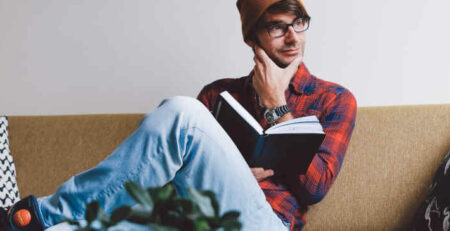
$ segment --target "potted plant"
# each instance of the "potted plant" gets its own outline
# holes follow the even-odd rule
[[[77,231],[88,231],[107,230],[121,222],[125,221],[145,226],[156,231],[200,231],[215,230],[221,228],[225,231],[234,231],[241,230],[242,224],[238,221],[239,212],[235,211],[229,211],[221,216],[219,213],[219,205],[213,191],[199,191],[192,189],[187,190],[189,196],[185,198],[177,195],[172,184],[170,183],[162,187],[145,189],[134,182],[126,182],[124,185],[129,195],[137,202],[137,206],[122,206],[117,208],[110,214],[105,214],[101,208],[99,202],[95,201],[87,205],[85,218],[88,223],[82,223],[72,220],[65,220],[63,221],[75,226]]]

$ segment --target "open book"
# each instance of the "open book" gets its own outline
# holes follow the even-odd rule
[[[288,173],[289,174],[304,174],[309,166],[325,136],[323,129],[316,116],[307,116],[294,119],[277,124],[264,131],[260,125],[243,106],[236,101],[227,91],[223,91],[218,97],[216,105],[213,114],[219,123],[229,135],[244,157],[250,167],[262,167],[266,169],[273,169],[276,174]]]

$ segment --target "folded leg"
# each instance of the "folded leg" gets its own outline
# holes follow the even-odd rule
[[[171,181],[176,185],[178,193],[184,188],[192,187],[201,190],[211,190],[215,192],[219,201],[221,214],[230,210],[237,210],[241,212],[240,219],[244,226],[244,230],[287,230],[267,202],[263,193],[238,149],[205,107],[197,100],[186,97],[174,97],[162,102],[158,108],[144,117],[136,131],[128,138],[107,158],[94,168],[73,177],[58,188],[55,194],[38,199],[41,214],[46,227],[57,224],[62,218],[83,219],[86,204],[97,199],[108,214],[119,205],[133,205],[134,201],[129,196],[123,186],[125,181],[134,181],[146,188],[161,186]]]

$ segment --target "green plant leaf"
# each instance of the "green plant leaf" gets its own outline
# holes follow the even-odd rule
[[[224,231],[234,231],[241,230],[242,226],[241,222],[238,219],[240,215],[240,212],[236,211],[230,211],[226,213],[221,217],[221,225],[224,229]]]
[[[204,219],[199,219],[195,221],[195,231],[203,231],[210,230],[210,227],[208,221]]]
[[[175,204],[180,210],[180,212],[187,213],[185,214],[193,213],[194,211],[195,205],[193,201],[189,199],[185,198],[174,198],[173,201]]]
[[[169,183],[162,187],[158,190],[158,197],[157,195],[158,200],[168,200],[173,195],[174,189],[173,185]]]
[[[117,223],[126,219],[131,215],[131,207],[129,206],[123,206],[115,209],[112,213],[110,219],[111,221]]]
[[[156,201],[163,201],[168,200],[174,196],[175,194],[173,185],[170,183],[160,187],[148,188],[147,190],[148,192],[156,203]]]
[[[203,214],[204,215],[208,217],[213,217],[215,216],[215,212],[213,207],[212,204],[211,198],[202,194],[198,191],[196,189],[190,188],[192,189],[188,189],[188,193],[193,200],[195,202],[196,202],[200,210]]]
[[[147,209],[151,211],[153,208],[153,201],[152,199],[146,190],[144,190],[141,186],[134,182],[129,181],[131,182],[125,182],[125,187],[127,191],[134,200],[143,206]]]
[[[219,215],[219,211],[220,207],[217,199],[214,192],[212,191],[202,191],[201,193],[204,195],[209,197],[210,198],[212,207],[213,207],[215,216],[218,217]]]
[[[152,230],[159,231],[178,231],[180,230],[174,227],[161,225],[159,224],[148,224],[147,226],[151,228]]]
[[[227,220],[223,221],[222,226],[224,229],[224,231],[240,231],[242,229],[242,225],[238,220],[234,219],[232,220]]]
[[[86,212],[85,217],[88,223],[89,224],[93,222],[98,217],[100,209],[99,203],[98,201],[94,201],[94,202],[89,203],[86,208]]]
[[[218,229],[218,228],[222,227],[222,220],[218,217],[205,217],[205,218],[208,222],[210,227],[211,227],[212,230]]]
[[[135,208],[132,208],[131,213],[127,219],[127,221],[129,221],[133,223],[145,225],[152,222],[154,221],[151,218],[151,213],[147,211],[143,211]]]
[[[226,213],[220,218],[223,220],[238,219],[239,215],[240,217],[240,212],[236,211],[230,211]]]

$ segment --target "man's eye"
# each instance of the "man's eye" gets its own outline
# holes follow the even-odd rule
[[[298,26],[302,26],[304,24],[303,20],[298,20],[294,22],[294,25]]]
[[[283,26],[281,25],[273,25],[269,28],[272,30],[278,30],[283,29]]]

